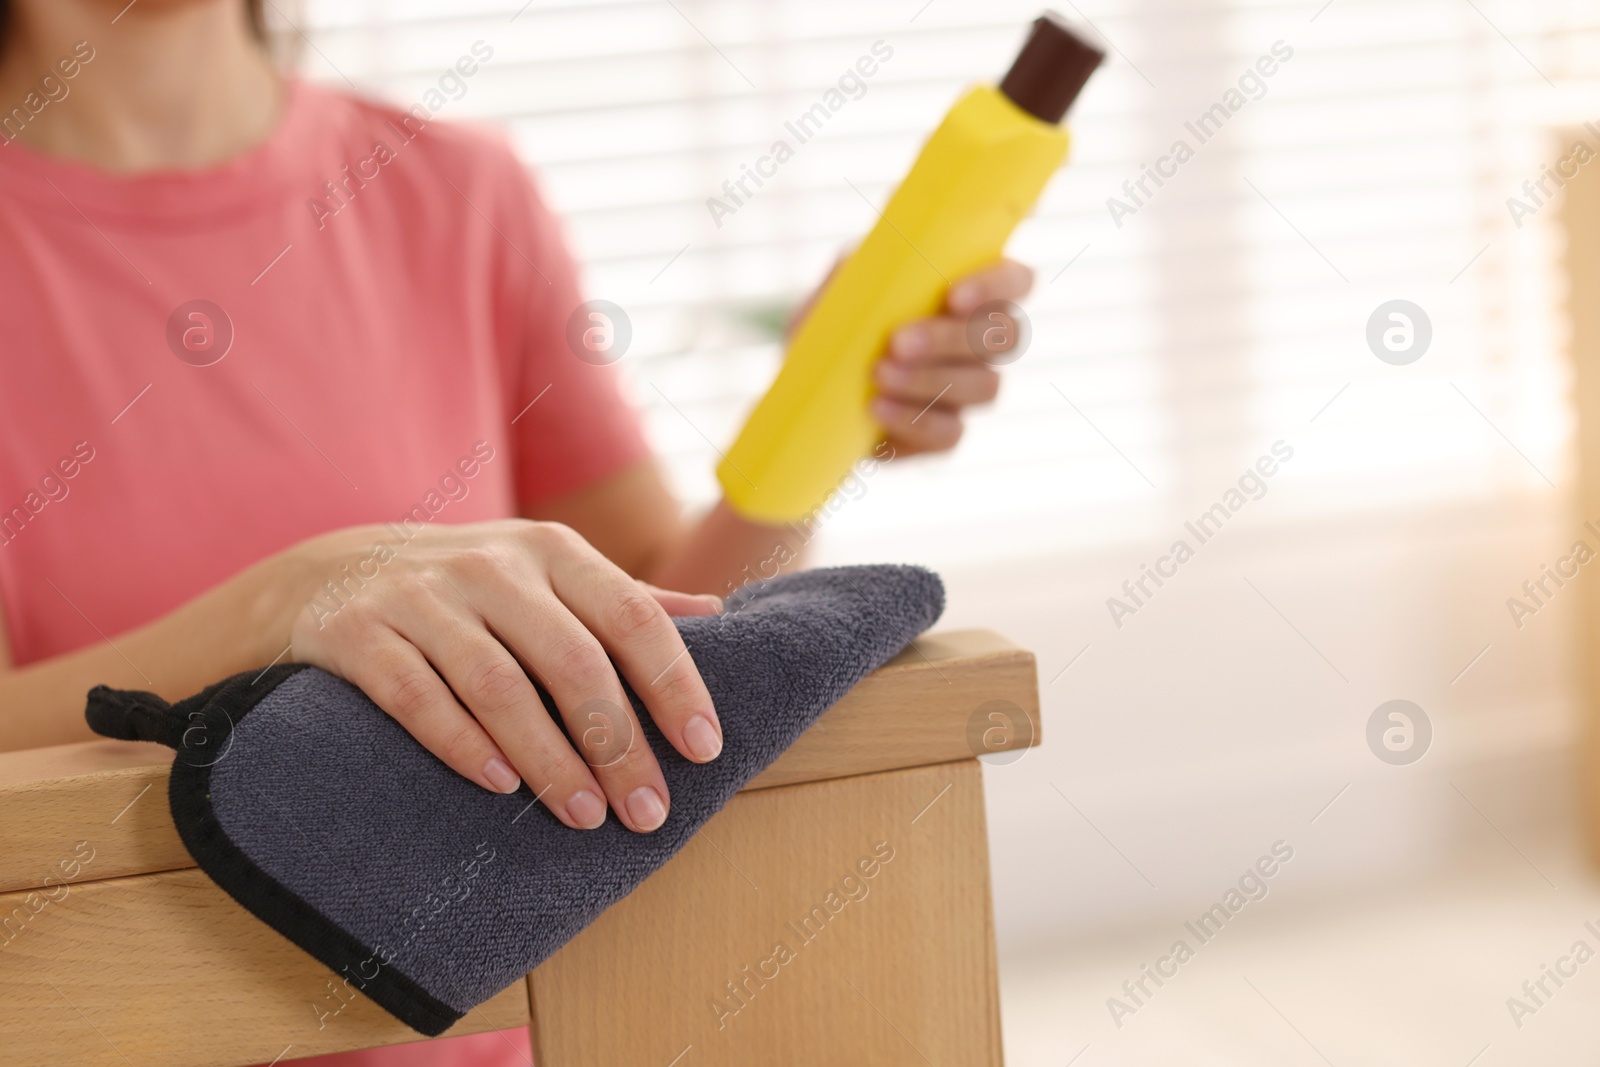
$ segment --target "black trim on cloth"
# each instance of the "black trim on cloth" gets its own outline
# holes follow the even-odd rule
[[[181,840],[200,868],[239,904],[410,1027],[429,1037],[440,1035],[465,1015],[434,997],[382,957],[382,950],[364,945],[262,869],[223,831],[211,803],[211,768],[227,756],[234,728],[259,702],[306,664],[283,664],[254,675],[239,674],[170,707],[152,694],[96,687],[89,695],[88,719],[97,732],[122,739],[160,741],[177,750],[169,782],[169,805]],[[366,977],[374,963],[378,972]]]

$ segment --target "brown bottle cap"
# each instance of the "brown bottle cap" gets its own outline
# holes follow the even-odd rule
[[[1060,15],[1052,11],[1047,11],[1034,21],[1029,37],[999,87],[1002,93],[1023,110],[1048,123],[1060,122],[1090,76],[1105,57],[1105,53],[1074,32]]]

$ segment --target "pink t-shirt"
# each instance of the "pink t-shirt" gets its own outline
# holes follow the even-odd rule
[[[269,140],[234,161],[202,172],[114,176],[0,141],[0,603],[17,665],[74,650],[157,618],[264,557],[320,532],[357,524],[419,519],[452,524],[514,515],[523,506],[588,485],[648,455],[636,416],[620,396],[614,368],[578,358],[568,344],[568,321],[581,301],[574,267],[557,225],[509,149],[493,135],[407,117],[385,106],[291,82],[282,119]],[[390,1059],[414,1050],[340,1057],[338,1063],[526,1064],[526,1034],[516,1031],[417,1047],[433,1059]]]

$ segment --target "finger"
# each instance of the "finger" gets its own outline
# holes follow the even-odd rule
[[[721,753],[722,733],[713,702],[681,637],[662,606],[646,594],[616,566],[584,545],[586,551],[563,556],[551,570],[551,583],[560,598],[614,658],[668,741],[685,757],[696,762],[707,762]]]
[[[638,580],[637,584],[657,601],[667,612],[670,616],[698,616],[720,614],[724,608],[722,598],[709,594],[691,594],[659,588]]]
[[[493,637],[476,614],[447,610],[443,618],[434,612],[426,626],[398,627],[400,635],[412,643],[434,668],[551,812],[573,829],[592,829],[604,822],[605,806],[600,786],[551,717],[523,669],[500,642]]]
[[[914,321],[899,328],[892,336],[887,354],[890,359],[903,363],[935,362],[953,360],[982,362],[990,365],[1012,361],[998,358],[1017,347],[1025,331],[1017,321],[1021,312],[990,306],[982,315],[957,318],[948,315]]]
[[[917,406],[877,396],[872,402],[871,409],[898,454],[911,454],[949,450],[959,441],[963,428],[958,412],[931,405],[919,410]]]
[[[393,630],[382,626],[363,643],[362,654],[352,665],[338,664],[340,674],[363,691],[426,748],[452,769],[494,793],[511,793],[521,782],[504,754],[478,722],[465,710],[419,651]]]
[[[903,363],[934,362],[953,356],[963,355],[975,359],[965,335],[965,324],[963,320],[947,316],[940,316],[913,321],[901,327],[892,335],[887,354],[890,359]]]
[[[996,263],[961,279],[951,288],[947,297],[947,307],[953,315],[966,316],[986,302],[997,300],[1019,301],[1031,290],[1034,276],[1032,269],[1017,261],[1002,259]]]
[[[501,602],[504,610],[495,608],[496,594],[488,594],[488,617],[501,637],[514,647],[543,682],[556,703],[573,744],[603,790],[609,804],[624,824],[636,832],[652,832],[665,821],[670,798],[660,767],[644,736],[605,649],[568,606],[554,597],[518,604],[507,597]]]
[[[991,367],[977,363],[923,363],[907,364],[886,359],[875,366],[874,377],[881,396],[920,407],[936,402],[943,407],[952,408],[988,403],[997,396],[1000,384],[1000,374]]]

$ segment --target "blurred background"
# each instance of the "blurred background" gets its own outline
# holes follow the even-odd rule
[[[1038,654],[1044,745],[986,770],[1008,1057],[1013,1064],[1578,1064],[1600,1054],[1600,963],[1533,1000],[1522,989],[1581,939],[1600,949],[1600,887],[1582,848],[1579,597],[1570,584],[1519,620],[1507,603],[1581,539],[1600,550],[1580,505],[1561,200],[1523,189],[1570,152],[1557,130],[1600,118],[1600,9],[1590,0],[1166,0],[1063,0],[1063,10],[1111,53],[1070,116],[1074,155],[1010,250],[1037,269],[1031,346],[953,456],[882,469],[829,520],[817,543],[817,562],[909,560],[939,568],[952,590],[945,626],[994,627]],[[303,74],[410,105],[478,40],[494,55],[437,116],[503,127],[566,220],[593,296],[624,307],[635,331],[622,365],[681,493],[709,504],[716,458],[778,366],[777,324],[861,233],[963,85],[1004,72],[1038,0],[705,0],[310,2],[271,11]],[[1116,620],[1107,605],[1279,441],[1293,458],[1136,613]],[[1279,841],[1293,852],[1254,901],[1161,987],[1136,1001],[1124,990]],[[1369,319],[1395,299],[1415,303],[1432,339],[1395,366],[1368,344]],[[787,128],[878,42],[892,53],[803,145]],[[707,206],[781,138],[796,154],[731,214]],[[1413,704],[1414,748],[1398,757],[1369,740],[1369,719],[1391,699]],[[1189,128],[1267,54],[1279,61],[1203,144]],[[1148,196],[1124,189],[1182,138],[1194,155]]]

